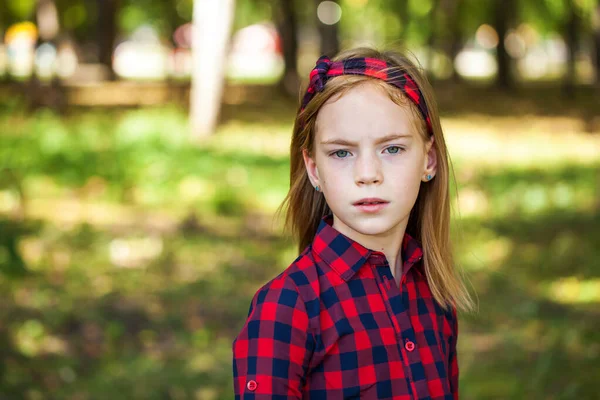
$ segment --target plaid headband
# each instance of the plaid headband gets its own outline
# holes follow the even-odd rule
[[[321,56],[318,60],[315,67],[310,74],[310,82],[302,101],[301,112],[305,109],[307,105],[317,92],[322,92],[328,79],[336,76],[347,75],[360,75],[369,76],[380,79],[398,88],[416,105],[427,125],[429,133],[433,135],[433,131],[427,106],[423,95],[416,83],[408,73],[388,64],[386,61],[374,58],[356,58],[348,59],[338,62],[333,62],[326,56]]]

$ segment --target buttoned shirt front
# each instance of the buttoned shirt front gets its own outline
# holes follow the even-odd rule
[[[423,269],[422,250],[418,242],[406,233],[402,245],[402,275],[398,286],[383,253],[370,250],[332,228],[332,216],[327,216],[321,221],[313,241],[287,269],[260,289],[253,298],[247,320],[233,343],[233,364],[235,399],[280,399],[299,398],[322,399],[345,399],[354,398],[410,400],[458,399],[458,368],[456,349],[458,329],[455,309],[444,309],[434,300]]]

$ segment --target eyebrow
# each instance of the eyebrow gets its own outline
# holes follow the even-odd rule
[[[334,139],[326,140],[321,142],[322,145],[333,145],[354,146],[354,147],[358,146],[358,143],[349,141],[345,139],[337,138],[339,139]],[[391,134],[380,138],[376,140],[375,144],[379,144],[387,142],[393,140],[404,138],[412,138],[412,134]]]

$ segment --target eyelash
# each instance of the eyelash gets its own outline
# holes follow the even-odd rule
[[[350,152],[346,150],[337,150],[332,152],[328,155],[339,159],[347,158],[345,157],[347,156],[341,157],[336,157],[336,154],[339,152],[345,152],[349,154]],[[388,150],[392,148],[396,148],[399,150],[395,153],[388,153],[391,154],[398,154],[402,153],[405,149],[403,147],[397,146],[390,146],[383,150]]]

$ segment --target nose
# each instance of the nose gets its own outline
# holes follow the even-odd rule
[[[381,184],[383,181],[383,177],[381,161],[378,157],[372,154],[362,154],[357,157],[355,165],[355,181],[357,185]]]

